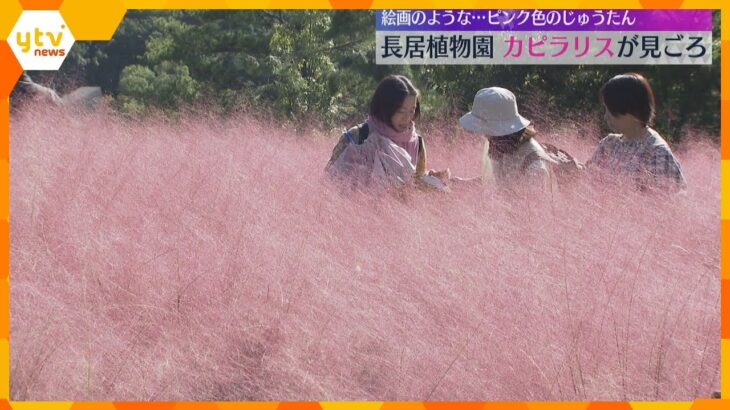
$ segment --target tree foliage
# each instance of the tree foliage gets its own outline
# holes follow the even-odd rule
[[[587,113],[601,111],[596,94],[601,85],[614,74],[636,70],[647,76],[654,88],[658,104],[657,126],[671,138],[678,139],[684,126],[701,126],[713,132],[719,132],[719,12],[714,14],[714,53],[712,66],[531,66],[509,65],[439,66],[383,66],[375,64],[374,12],[359,10],[188,10],[184,11],[129,11],[111,42],[78,42],[61,71],[63,79],[53,78],[52,82],[59,87],[82,83],[98,85],[114,98],[115,106],[126,112],[144,113],[150,108],[174,110],[191,103],[211,105],[223,113],[244,106],[266,109],[285,119],[296,121],[317,120],[329,125],[341,125],[362,119],[374,87],[383,76],[392,73],[408,74],[423,92],[427,116],[433,118],[452,116],[468,110],[473,95],[480,88],[497,85],[512,89],[519,96],[539,95],[539,109],[579,117]]]

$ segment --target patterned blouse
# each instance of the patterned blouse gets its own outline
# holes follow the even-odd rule
[[[601,141],[591,159],[587,165],[591,168],[598,168],[611,175],[628,177],[634,179],[641,190],[651,187],[665,188],[671,191],[680,190],[686,188],[686,181],[682,169],[665,140],[653,129],[649,128],[646,137],[630,141],[620,134],[610,134]]]

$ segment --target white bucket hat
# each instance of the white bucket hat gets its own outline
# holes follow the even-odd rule
[[[515,96],[512,92],[506,89],[498,87],[491,87],[479,90],[475,96],[471,112],[466,114],[460,118],[460,123],[465,129],[474,132],[483,133],[495,137],[507,135],[517,132],[527,127],[530,123],[530,121],[521,116],[518,112]]]

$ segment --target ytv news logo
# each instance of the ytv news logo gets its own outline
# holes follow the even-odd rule
[[[24,11],[15,25],[8,38],[8,42],[24,70],[58,70],[69,52],[75,40],[59,12],[48,10]]]

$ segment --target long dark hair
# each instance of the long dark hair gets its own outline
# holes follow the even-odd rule
[[[420,93],[408,78],[402,75],[389,75],[380,81],[371,99],[369,109],[369,114],[380,121],[392,127],[391,119],[395,113],[402,105],[407,96],[416,96],[416,105],[414,117],[414,121],[420,117]]]

